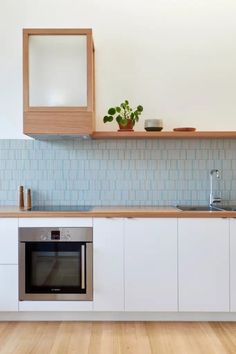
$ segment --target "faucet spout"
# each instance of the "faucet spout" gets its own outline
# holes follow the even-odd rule
[[[220,173],[218,169],[212,169],[210,172],[210,189],[209,202],[209,206],[212,207],[215,203],[219,203],[221,202],[221,198],[219,197],[214,196],[213,191],[213,175],[215,174],[218,179],[220,178]]]
[[[216,173],[216,177],[219,178],[220,178],[220,174],[218,169],[212,169],[210,172],[210,174],[212,177],[214,173]]]

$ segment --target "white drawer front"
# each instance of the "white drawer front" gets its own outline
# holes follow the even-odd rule
[[[92,227],[92,218],[22,218],[20,219],[19,220],[19,227]]]
[[[91,301],[39,301],[20,301],[19,304],[19,311],[51,311],[49,312],[57,311],[61,312],[62,311],[92,311],[93,309],[93,302]]]

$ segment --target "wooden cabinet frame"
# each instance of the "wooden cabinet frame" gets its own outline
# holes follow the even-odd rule
[[[23,29],[23,101],[24,119],[23,130],[24,134],[34,137],[60,135],[58,136],[90,135],[94,130],[94,113],[95,109],[94,80],[94,49],[91,29]],[[87,39],[87,107],[31,107],[29,104],[29,37],[33,35],[86,35]]]

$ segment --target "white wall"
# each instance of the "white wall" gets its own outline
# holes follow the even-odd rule
[[[24,138],[22,131],[22,28],[31,27],[76,27],[89,27],[93,28],[96,53],[96,84],[97,130],[116,130],[116,125],[103,125],[102,118],[108,107],[119,104],[123,99],[129,99],[132,105],[142,104],[145,110],[139,126],[142,130],[145,118],[162,118],[166,130],[179,126],[194,126],[201,130],[236,130],[236,20],[236,0],[91,0],[82,1],[76,0],[1,0],[0,6],[0,138]]]

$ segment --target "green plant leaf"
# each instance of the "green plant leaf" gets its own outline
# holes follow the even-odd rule
[[[140,104],[137,108],[138,111],[141,112],[143,111],[143,108]]]
[[[120,124],[122,120],[122,118],[119,114],[116,118],[117,123]]]
[[[121,109],[118,105],[116,108],[116,112],[120,113],[121,111]]]
[[[103,121],[104,123],[111,122],[113,121],[113,117],[111,116],[104,116]]]
[[[109,109],[108,112],[109,115],[114,115],[116,113],[116,109],[112,107],[112,108]]]
[[[126,104],[128,107],[129,103],[128,100],[125,100],[124,104],[125,102],[125,106]]]

